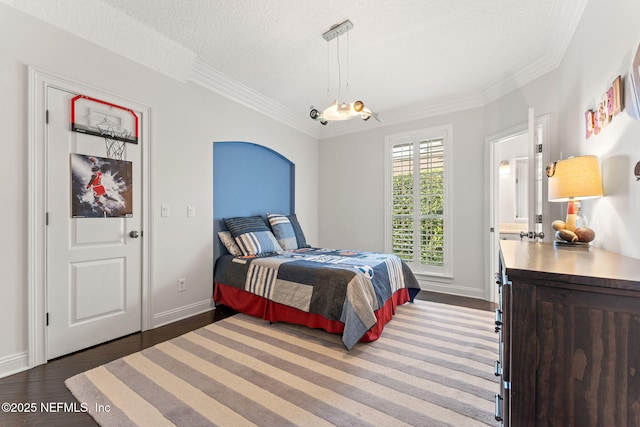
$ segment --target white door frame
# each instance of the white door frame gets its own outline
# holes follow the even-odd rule
[[[487,182],[486,189],[489,196],[486,200],[487,206],[486,212],[485,237],[484,265],[489,266],[489,270],[486,275],[485,292],[485,299],[490,301],[497,302],[497,295],[494,274],[497,270],[498,265],[494,250],[494,241],[495,237],[498,232],[495,222],[496,215],[495,210],[494,195],[497,191],[497,181],[496,177],[499,166],[495,160],[495,148],[497,143],[515,135],[523,134],[527,132],[527,123],[523,123],[489,136],[485,139],[486,151],[485,149],[486,156],[485,163],[488,167],[485,177]]]
[[[533,152],[535,129],[538,125],[542,126],[544,146],[543,159],[543,165],[548,162],[551,145],[550,138],[550,115],[546,114],[542,116],[536,117],[530,108],[528,121],[496,133],[485,138],[485,165],[489,165],[485,177],[485,186],[486,192],[489,196],[486,201],[485,212],[485,239],[484,264],[488,269],[485,275],[485,282],[484,295],[487,300],[497,302],[497,287],[495,281],[495,273],[497,273],[498,263],[497,254],[495,250],[495,244],[499,230],[499,225],[495,223],[496,216],[495,207],[495,196],[497,192],[497,180],[499,163],[495,157],[495,150],[496,144],[504,140],[520,134],[529,134],[528,145],[530,164]],[[547,242],[550,238],[549,204],[545,202],[547,189],[543,188],[543,228]],[[533,192],[530,192],[530,206],[534,206],[533,201]],[[535,168],[530,167],[530,175],[534,173]]]
[[[123,97],[80,84],[33,67],[28,68],[28,169],[27,268],[27,289],[28,367],[30,368],[47,362],[46,306],[46,254],[46,148],[47,128],[46,124],[47,88],[52,87],[66,91],[84,94],[93,97],[104,99],[117,97],[120,101]],[[141,127],[142,169],[142,229],[143,233],[141,277],[142,331],[151,328],[151,264],[150,255],[152,227],[150,180],[150,108],[135,101],[125,100],[130,107],[142,113]]]

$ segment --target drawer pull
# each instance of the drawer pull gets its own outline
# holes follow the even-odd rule
[[[503,398],[499,395],[501,394],[496,394],[495,397],[495,420],[501,422],[503,421],[502,408],[502,404]]]

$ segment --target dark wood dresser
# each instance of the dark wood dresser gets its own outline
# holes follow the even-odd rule
[[[506,426],[522,427],[531,426],[608,426],[623,427],[640,426],[640,260],[591,247],[555,246],[551,243],[534,243],[514,241],[501,241],[500,267],[496,277],[499,288],[499,307],[496,311],[496,330],[500,338],[500,360],[496,362],[496,375],[501,377],[499,393],[496,397],[496,418]]]

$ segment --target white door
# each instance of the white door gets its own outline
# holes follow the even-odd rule
[[[119,155],[112,153],[107,155],[107,145],[103,137],[71,131],[71,103],[76,94],[48,87],[47,95],[48,124],[46,128],[46,206],[48,222],[46,234],[47,358],[50,359],[141,330],[142,260],[141,228],[142,222],[141,144],[125,143],[121,160],[114,159]],[[103,116],[102,120],[115,126],[109,104],[94,104],[92,108],[77,108],[76,116],[83,116],[93,124]]]
[[[549,157],[549,143],[548,139],[549,116],[547,115],[536,119],[534,116],[534,110],[530,108],[528,122],[528,144],[529,150],[527,170],[527,181],[528,187],[527,191],[529,199],[527,208],[528,218],[528,238],[535,240],[553,241],[553,236],[550,235],[550,225],[547,196],[547,182],[543,178],[545,175],[546,167]]]
[[[490,171],[489,175],[490,197],[489,214],[490,218],[489,231],[489,274],[486,296],[492,301],[497,297],[494,275],[497,271],[500,238],[533,241],[552,241],[548,209],[546,182],[543,177],[548,158],[549,148],[549,115],[535,118],[533,109],[529,109],[528,124],[502,132],[498,135],[488,138]],[[501,171],[501,163],[506,163]]]

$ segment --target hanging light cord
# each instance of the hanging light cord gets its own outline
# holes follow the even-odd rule
[[[337,54],[338,74],[338,97],[337,99],[338,105],[341,101],[341,74],[340,53],[340,36],[339,36],[335,39],[337,39]]]
[[[337,97],[335,101],[338,106],[345,103],[342,99],[342,70],[340,46],[340,39],[343,34],[339,31],[334,37],[336,40],[336,59],[338,71],[338,82]],[[348,97],[350,88],[349,75],[349,53],[350,44],[348,32],[350,28],[349,26],[345,32],[348,34],[346,35],[347,39],[345,71],[346,78],[345,89],[345,98]],[[331,36],[330,34],[327,44],[327,95],[330,96],[331,92],[331,61],[330,40]]]
[[[346,65],[346,89],[345,98],[348,98],[349,94],[349,53],[350,55],[349,48],[349,44],[350,46],[349,39],[349,33],[348,31],[346,35],[347,37],[347,44]]]
[[[330,43],[327,42],[327,59],[326,63],[327,67],[327,74],[326,72],[327,78],[327,96],[331,95],[330,94]]]

